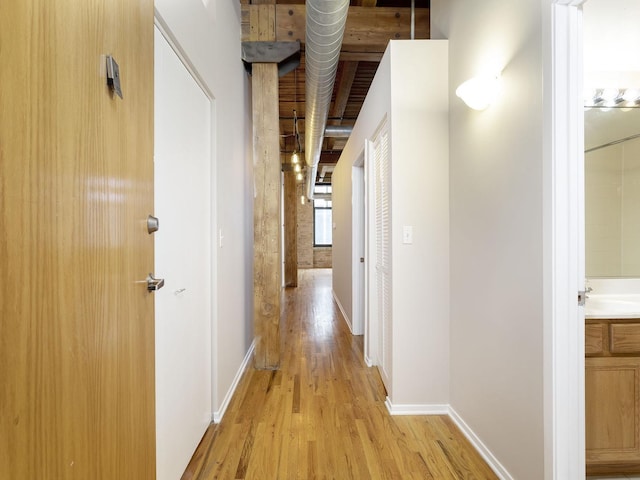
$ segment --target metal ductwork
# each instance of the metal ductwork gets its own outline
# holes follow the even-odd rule
[[[335,138],[348,138],[351,134],[353,129],[353,125],[327,125],[324,132],[324,137]]]
[[[307,197],[312,200],[315,181],[333,89],[345,27],[349,4],[349,0],[306,0],[306,38],[305,51],[306,89],[305,100],[306,104],[305,123],[305,159],[307,166]]]

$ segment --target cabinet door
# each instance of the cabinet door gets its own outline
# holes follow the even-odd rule
[[[585,386],[586,394],[586,456],[588,464],[640,462],[640,401],[640,358],[628,357],[609,357],[607,358],[587,358]]]

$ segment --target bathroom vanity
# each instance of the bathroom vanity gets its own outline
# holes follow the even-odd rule
[[[586,318],[585,337],[586,447],[587,474],[609,474],[640,473],[640,315],[636,318]]]

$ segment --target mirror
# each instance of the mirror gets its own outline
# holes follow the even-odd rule
[[[586,277],[640,277],[640,108],[593,108],[585,110],[585,223]]]

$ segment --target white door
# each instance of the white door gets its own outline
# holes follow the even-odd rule
[[[378,350],[378,368],[389,395],[391,395],[392,353],[392,292],[391,257],[391,225],[390,158],[388,132],[386,122],[378,132],[373,142],[374,173],[375,231],[375,247],[376,251],[375,262],[377,317],[374,321],[374,326],[377,330]]]
[[[156,292],[156,380],[157,480],[175,480],[181,477],[212,417],[211,284],[212,258],[211,225],[211,160],[212,102],[174,51],[160,31],[155,28],[155,213],[161,224],[155,235],[155,273],[166,280],[164,288]]]

